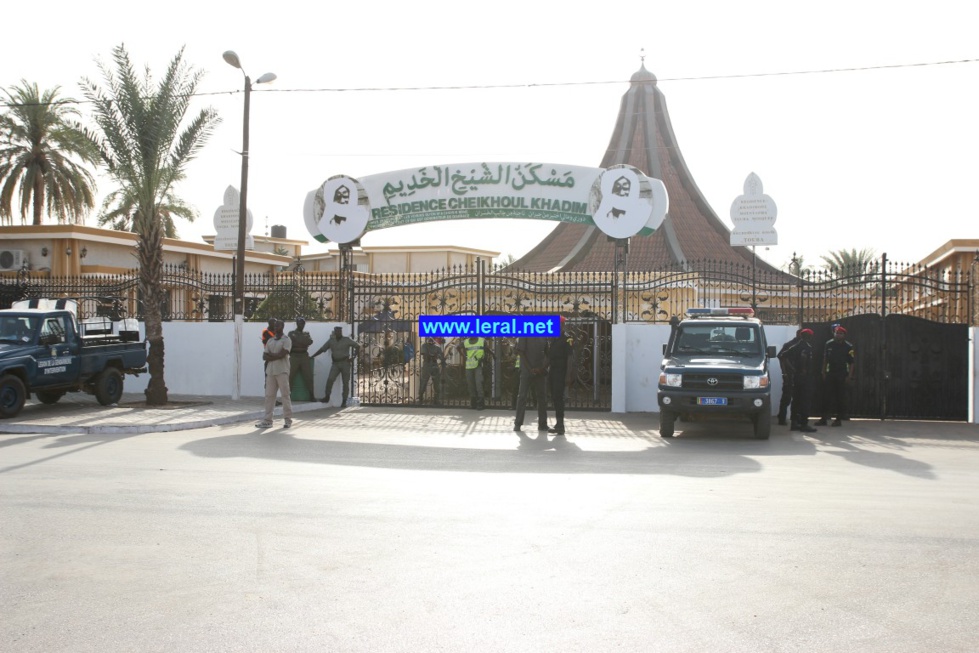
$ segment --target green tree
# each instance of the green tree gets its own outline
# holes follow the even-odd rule
[[[19,85],[3,91],[7,98],[7,110],[0,118],[0,221],[11,224],[15,210],[12,203],[17,195],[22,223],[26,223],[28,212],[32,210],[33,225],[40,225],[45,212],[60,223],[82,223],[86,215],[95,205],[95,179],[86,166],[98,164],[98,154],[77,118],[78,112],[70,98],[58,99],[59,87],[41,92],[37,85],[22,80]]]
[[[869,279],[878,273],[880,267],[880,263],[874,250],[867,248],[859,250],[854,248],[849,250],[837,250],[821,257],[824,263],[828,275],[835,278],[854,277],[864,277]]]
[[[118,231],[136,231],[136,227],[133,217],[137,213],[138,197],[131,194],[132,189],[128,187],[120,187],[107,195],[103,202],[98,218],[98,224]],[[178,238],[174,217],[180,217],[192,222],[197,218],[197,211],[171,192],[163,200],[158,207],[158,211],[162,224],[163,236],[167,238]]]
[[[120,185],[119,206],[130,206],[133,229],[139,236],[136,254],[139,264],[139,285],[143,300],[146,339],[149,343],[148,363],[150,378],[146,392],[147,404],[164,405],[168,399],[164,376],[164,351],[161,306],[166,297],[163,286],[163,212],[174,200],[173,189],[185,176],[186,166],[198,154],[220,119],[213,108],[205,108],[186,120],[203,72],[188,68],[183,59],[183,49],[172,59],[162,79],[156,85],[148,68],[138,76],[123,45],[112,50],[114,70],[103,64],[99,66],[104,78],[105,89],[86,78],[81,83],[86,98],[93,103],[93,115],[98,131],[88,133],[98,150],[111,178]]]
[[[328,319],[314,298],[307,292],[296,285],[288,283],[274,285],[270,292],[249,317],[250,321],[264,322],[271,318],[277,318],[288,322],[300,316],[311,322],[320,321]]]

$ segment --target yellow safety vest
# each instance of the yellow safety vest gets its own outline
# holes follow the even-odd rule
[[[464,340],[464,345],[466,352],[466,369],[474,369],[478,367],[484,355],[485,338],[477,338],[475,343],[471,343],[469,339]]]

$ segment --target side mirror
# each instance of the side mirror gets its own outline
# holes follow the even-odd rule
[[[665,342],[662,346],[662,353],[665,357],[667,350],[667,345]]]
[[[766,352],[767,356],[770,358],[775,358],[776,356],[776,347],[774,346],[768,346]]]

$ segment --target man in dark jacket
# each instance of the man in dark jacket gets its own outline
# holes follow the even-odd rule
[[[554,428],[548,428],[549,432],[555,433],[559,436],[565,436],[564,414],[565,402],[565,389],[571,386],[573,379],[573,343],[571,338],[564,330],[565,317],[560,318],[562,332],[556,337],[551,339],[548,344],[548,386],[555,413],[556,422]]]
[[[783,355],[796,344],[800,341],[802,329],[798,329],[794,337],[785,343],[780,350],[777,356],[780,366],[782,377],[782,389],[779,406],[778,417],[778,425],[786,425],[786,420],[791,402],[794,389],[794,377],[791,361]]]
[[[532,386],[537,397],[538,431],[548,431],[547,419],[545,383],[547,374],[548,361],[546,347],[546,339],[541,337],[520,337],[516,348],[517,354],[520,358],[520,382],[517,403],[514,430],[520,432],[524,420],[526,400]]]
[[[435,397],[435,406],[441,406],[443,398],[442,371],[445,365],[445,357],[443,349],[434,339],[429,337],[425,341],[420,350],[422,365],[418,396],[418,403],[422,405],[429,380],[432,380]]]
[[[812,433],[817,430],[808,424],[812,393],[812,385],[814,373],[813,358],[813,351],[811,343],[813,333],[812,329],[801,329],[798,342],[784,352],[783,357],[793,369],[793,392],[791,400],[792,412],[792,422],[790,430]]]
[[[834,329],[834,338],[827,342],[824,348],[821,375],[823,383],[825,402],[825,411],[822,418],[815,423],[819,425],[826,425],[829,416],[836,414],[831,426],[840,427],[843,419],[847,419],[847,404],[846,387],[853,379],[855,368],[855,350],[853,344],[846,339],[847,330],[843,327],[839,326]]]

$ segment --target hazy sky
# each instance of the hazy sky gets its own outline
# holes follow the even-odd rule
[[[177,193],[200,211],[198,222],[178,226],[186,239],[213,232],[213,216],[228,185],[239,186],[243,98],[241,73],[221,60],[223,50],[235,49],[252,80],[273,71],[279,79],[252,94],[249,205],[255,218],[253,233],[264,233],[266,223],[286,225],[289,237],[312,241],[301,220],[304,195],[334,174],[363,176],[412,167],[473,161],[549,162],[598,167],[610,139],[622,97],[644,51],[646,67],[658,77],[686,165],[716,213],[730,226],[729,209],[749,173],[756,172],[778,207],[779,244],[758,254],[779,266],[798,251],[811,264],[831,250],[868,247],[895,260],[919,260],[951,238],[977,237],[976,180],[979,175],[979,6],[962,0],[921,2],[632,2],[576,4],[564,2],[363,2],[310,4],[169,2],[162,5],[94,0],[85,4],[53,0],[38,8],[21,2],[5,6],[0,53],[0,87],[26,80],[81,100],[78,81],[85,76],[102,81],[95,59],[110,61],[111,48],[124,42],[135,62],[160,74],[181,46],[189,63],[206,72],[195,107],[215,106],[224,120]],[[471,221],[421,225],[368,233],[364,245],[424,244],[469,246],[521,255],[557,223],[525,221]]]

